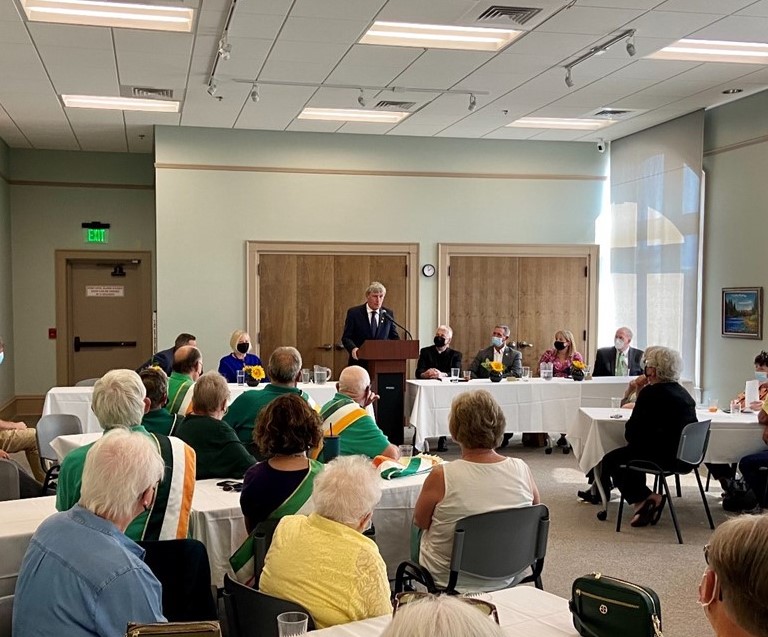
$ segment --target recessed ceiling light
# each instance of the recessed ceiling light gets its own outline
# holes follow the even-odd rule
[[[498,51],[506,46],[523,33],[522,31],[503,29],[405,23],[376,21],[358,42],[365,44],[468,50]]]
[[[536,117],[525,117],[506,125],[508,127],[552,129],[591,130],[596,130],[614,123],[609,120],[592,119],[584,118],[558,118]]]
[[[650,58],[695,61],[708,61],[734,63],[761,64],[768,64],[768,43],[758,43],[708,40],[682,39],[646,57]]]
[[[729,95],[738,94],[744,91],[742,90],[744,89],[736,88],[730,88],[732,89],[727,89],[722,91],[722,94]]]
[[[135,111],[166,112],[175,113],[179,111],[179,101],[101,96],[71,95],[62,95],[61,97],[66,107],[73,108],[83,108],[112,110]]]
[[[21,4],[29,20],[37,22],[50,22],[68,24],[170,31],[179,32],[191,32],[195,10],[179,6],[170,6],[124,3],[93,0],[21,0]]]
[[[371,123],[398,123],[410,115],[410,113],[401,111],[389,111],[383,112],[367,110],[351,109],[313,108],[307,107],[298,115],[298,119],[336,121],[366,122]]]

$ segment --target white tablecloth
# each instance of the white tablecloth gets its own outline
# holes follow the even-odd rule
[[[0,597],[13,594],[20,566],[30,540],[35,531],[42,521],[55,512],[55,496],[0,502]]]
[[[93,387],[53,387],[46,395],[43,410],[43,415],[54,414],[73,414],[78,416],[82,423],[84,432],[100,432],[101,428],[97,419],[91,410]],[[301,383],[297,386],[308,393],[317,403],[321,405],[330,400],[336,392],[335,381],[322,385],[311,383]],[[259,391],[264,388],[262,384],[255,388],[230,384],[230,403],[245,391]]]
[[[190,520],[191,535],[206,545],[211,566],[212,582],[218,586],[222,587],[224,573],[231,573],[228,560],[232,553],[240,546],[247,536],[243,517],[239,502],[240,493],[226,492],[216,485],[218,479],[197,481]],[[426,474],[387,481],[382,480],[382,498],[374,512],[373,520],[376,530],[376,542],[387,566],[389,576],[393,577],[399,563],[410,558],[410,532],[413,510]]]
[[[581,382],[581,401],[580,406],[588,408],[595,407],[602,407],[611,408],[611,397],[623,397],[629,382],[633,377],[615,377],[607,376],[605,377],[595,377],[591,380]],[[694,393],[693,382],[689,380],[683,380],[679,383],[695,398]]]
[[[567,434],[580,467],[585,473],[597,465],[607,453],[626,444],[624,436],[625,424],[631,414],[631,410],[621,410],[622,419],[610,419],[612,410],[608,408],[582,408],[576,421],[570,424]],[[756,413],[728,414],[721,411],[711,413],[705,410],[698,410],[697,415],[699,420],[712,419],[709,444],[705,461],[715,463],[735,463],[745,455],[765,450],[766,446],[762,439],[763,426],[759,425]]]
[[[573,626],[572,619],[567,600],[544,591],[528,586],[519,586],[487,594],[481,597],[496,605],[499,616],[500,624],[505,634],[512,637],[579,637]],[[391,614],[381,617],[337,626],[316,631],[310,634],[320,637],[374,637],[381,634],[391,620]]]

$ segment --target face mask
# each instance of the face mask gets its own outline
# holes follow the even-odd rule
[[[437,334],[434,338],[434,342],[435,346],[440,347],[441,347],[445,346],[446,342],[444,337]]]
[[[644,367],[643,372],[644,376],[648,377],[649,375],[648,370],[648,366]]]
[[[250,343],[246,342],[242,343],[238,343],[237,346],[237,351],[244,354],[247,353],[250,347]]]
[[[0,363],[1,365],[4,359],[4,352],[0,352]]]
[[[622,350],[625,346],[625,342],[622,338],[618,338],[614,340],[615,348],[618,350]]]
[[[503,343],[503,339],[501,337],[493,336],[491,339],[491,343],[493,347],[499,348],[501,347]]]
[[[755,372],[755,379],[762,382],[763,381],[768,380],[768,373],[764,372]],[[0,354],[0,362],[2,362],[2,354]]]
[[[556,350],[561,351],[565,349],[566,348],[566,344],[564,342],[560,341],[554,341],[554,346]]]

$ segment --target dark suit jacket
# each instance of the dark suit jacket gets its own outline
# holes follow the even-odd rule
[[[148,360],[141,365],[136,371],[137,373],[146,368],[152,366],[158,366],[163,369],[167,376],[170,376],[172,370],[175,348],[172,347],[166,350],[163,350],[156,353]]]
[[[372,335],[367,304],[351,307],[347,312],[342,339],[342,343],[350,355],[348,365],[356,365],[360,363],[351,358],[351,353],[354,348],[359,347],[367,340],[398,340],[399,336],[393,323],[388,320],[379,320],[378,328],[375,334]],[[394,318],[392,310],[382,306],[378,316],[382,317],[381,310],[384,310],[389,317]]]
[[[505,368],[504,376],[510,376],[521,377],[522,373],[522,359],[521,352],[512,348],[509,346],[505,346],[502,359],[502,362]],[[480,378],[489,378],[490,373],[481,364],[487,359],[493,361],[493,348],[492,346],[479,351],[470,365],[469,369],[472,373],[473,377]]]
[[[433,345],[421,349],[416,369],[416,378],[420,379],[422,374],[428,369],[434,368],[450,376],[451,368],[457,368],[461,369],[462,357],[461,353],[448,347],[442,354],[437,351],[437,346]]]
[[[593,372],[593,376],[614,376],[617,351],[615,347],[606,347],[598,349],[596,354]],[[628,372],[630,376],[637,376],[643,374],[643,369],[641,365],[644,351],[630,347],[627,352]]]

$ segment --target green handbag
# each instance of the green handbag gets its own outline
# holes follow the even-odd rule
[[[663,637],[661,629],[661,611],[659,597],[652,589],[618,579],[596,573],[578,578],[572,584],[572,594],[569,606],[572,613],[574,626],[582,637],[614,637],[618,635],[625,637]]]

